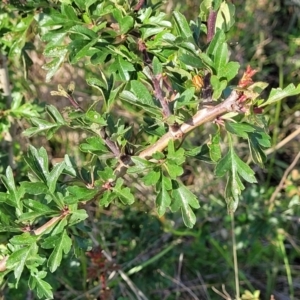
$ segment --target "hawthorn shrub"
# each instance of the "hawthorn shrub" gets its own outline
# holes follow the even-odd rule
[[[28,137],[44,135],[49,141],[61,127],[84,131],[87,137],[78,145],[87,160],[80,164],[70,153],[65,155],[64,160],[51,165],[45,148],[30,145],[24,160],[28,168],[28,179],[19,182],[15,181],[13,159],[0,177],[5,188],[0,194],[0,209],[1,232],[5,233],[6,241],[0,264],[2,281],[9,277],[11,286],[17,287],[22,275],[26,276],[28,285],[41,298],[53,299],[53,285],[46,275],[58,270],[65,255],[71,252],[77,257],[91,249],[88,237],[89,228],[83,224],[89,218],[87,206],[91,203],[104,207],[116,205],[129,206],[139,199],[133,181],[150,188],[155,198],[156,213],[160,218],[168,211],[181,213],[184,225],[192,229],[197,220],[193,210],[200,209],[199,199],[183,178],[186,162],[211,163],[216,177],[226,177],[224,196],[229,214],[233,214],[237,208],[240,196],[245,187],[243,182],[256,183],[254,171],[238,154],[238,137],[246,141],[252,162],[262,167],[266,158],[264,150],[271,146],[268,131],[268,121],[262,109],[284,98],[300,93],[300,86],[289,85],[284,88],[272,89],[267,98],[262,100],[261,94],[268,84],[254,81],[256,70],[249,66],[239,74],[239,63],[231,61],[226,35],[234,23],[235,5],[219,0],[201,1],[198,19],[189,21],[178,11],[173,12],[171,18],[161,11],[159,2],[108,0],[26,1],[2,1],[0,18],[1,68],[1,84],[3,104],[1,110],[2,119],[0,128],[2,136],[10,133],[17,119],[26,120],[32,125],[21,133]],[[83,63],[92,70],[85,79],[98,96],[97,100],[78,102],[74,95],[75,86],[72,81],[67,88],[60,85],[50,94],[68,99],[70,106],[62,110],[53,105],[42,106],[34,102],[25,101],[20,86],[14,85],[11,94],[6,59],[19,65],[25,76],[31,60],[28,50],[34,51],[36,38],[42,43],[48,83],[63,65]],[[190,133],[209,124],[211,129],[206,142],[199,145],[192,140]],[[94,251],[90,256],[99,263],[101,256]]]

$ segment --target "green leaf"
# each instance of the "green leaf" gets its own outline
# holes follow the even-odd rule
[[[115,173],[114,175],[114,171],[113,169],[109,167],[104,167],[106,168],[102,171],[97,171],[97,173],[99,177],[102,182],[110,181],[114,181],[116,177]]]
[[[141,158],[137,156],[132,156],[131,159],[134,164],[134,166],[132,166],[127,169],[127,173],[129,174],[140,173],[146,170],[148,170],[154,168],[155,164],[156,163],[151,162],[148,160]]]
[[[90,121],[94,123],[98,124],[102,126],[106,126],[107,124],[106,120],[103,117],[103,116],[94,110],[90,110],[85,114],[85,118]]]
[[[30,209],[34,211],[41,212],[42,212],[46,215],[47,213],[51,213],[56,212],[56,211],[52,209],[47,205],[43,204],[40,202],[35,200],[29,199],[24,199],[23,202],[24,206],[25,206]]]
[[[90,56],[91,56],[99,51],[95,48],[93,48],[94,44],[96,44],[98,39],[97,38],[88,42],[85,40],[79,39],[74,40],[69,44],[68,49],[70,50],[69,59],[72,64],[78,63],[77,62],[81,59]]]
[[[170,207],[171,203],[171,198],[168,192],[171,188],[170,185],[170,181],[168,177],[162,176],[161,181],[161,188],[156,198],[156,206],[158,214],[160,217],[164,215],[166,211],[167,208]]]
[[[182,167],[178,165],[171,160],[167,160],[164,164],[165,167],[170,177],[170,178],[175,179],[179,176],[181,176],[182,175],[184,171]]]
[[[153,115],[157,116],[161,116],[161,110],[157,107],[152,107],[147,105],[140,102],[140,99],[131,92],[126,90],[124,90],[120,93],[119,97],[120,95],[121,100],[124,100],[131,104],[132,104]]]
[[[47,265],[52,273],[60,266],[62,258],[62,253],[67,254],[70,250],[72,245],[72,241],[71,239],[67,234],[66,230],[64,230],[62,234],[49,237],[49,238],[45,239],[45,241],[42,245],[45,249],[46,242],[51,238],[52,245],[54,246],[54,249],[49,257]]]
[[[63,171],[65,167],[65,163],[63,160],[61,163],[57,163],[53,168],[51,171],[47,180],[48,188],[49,186],[49,190],[52,194],[54,192],[56,188],[56,184],[59,177]]]
[[[71,226],[80,222],[88,218],[89,217],[85,209],[81,209],[73,211],[70,218],[69,219],[68,225]]]
[[[197,198],[187,187],[180,183],[174,182],[173,180],[173,185],[172,196],[174,199],[171,205],[171,210],[174,212],[181,208],[182,215],[184,223],[187,227],[192,228],[196,222],[196,217],[191,207],[196,208],[196,209],[200,207],[199,202]]]
[[[65,45],[59,45],[55,44],[55,45],[48,44],[45,49],[44,54],[47,57],[56,58],[61,56],[65,56],[68,51],[67,46]]]
[[[9,193],[9,196],[6,196],[8,201],[10,202],[6,203],[17,208],[17,215],[20,215],[22,212],[22,206],[21,199],[23,196],[25,191],[23,187],[18,188],[15,186],[15,182],[13,172],[10,166],[8,166],[6,170],[6,176],[5,176],[1,174],[0,176],[1,180]]]
[[[300,83],[296,88],[294,84],[289,84],[288,86],[283,89],[279,88],[275,89],[273,88],[270,93],[269,98],[263,103],[259,105],[259,107],[263,107],[271,104],[281,100],[287,97],[296,95],[300,94]]]
[[[27,164],[35,175],[39,179],[46,184],[47,184],[49,176],[49,172],[48,167],[49,163],[47,154],[46,149],[42,147],[38,150],[30,144],[28,154],[24,158]]]
[[[88,152],[93,153],[98,155],[109,152],[105,144],[101,138],[99,137],[90,137],[86,139],[86,142],[88,143],[84,143],[80,144],[80,150],[84,152]]]
[[[91,86],[95,87],[96,88],[102,92],[103,92],[102,89],[108,90],[108,84],[104,74],[100,71],[101,79],[92,77],[86,79],[87,83]]]
[[[253,161],[257,164],[262,168],[264,167],[264,163],[266,160],[266,156],[262,147],[270,147],[271,145],[270,140],[270,136],[269,136],[263,132],[255,132],[249,134],[248,139],[251,156]]]
[[[28,284],[31,290],[36,289],[38,297],[38,298],[42,298],[44,297],[47,299],[53,299],[52,286],[47,282],[42,279],[47,276],[47,272],[43,271],[39,271],[34,272],[32,271],[29,279]]]
[[[214,57],[217,50],[221,47],[222,47],[222,44],[225,43],[226,37],[225,38],[225,33],[221,30],[217,30],[215,34],[206,51],[206,52],[209,56],[209,57],[213,58]]]
[[[17,250],[12,253],[9,257],[6,263],[7,268],[10,269],[14,269],[14,274],[16,281],[17,286],[19,284],[18,283],[24,269],[26,263],[28,259],[29,259],[36,256],[38,248],[36,244],[37,243],[33,243],[28,246]]]
[[[188,39],[192,37],[192,32],[184,15],[177,11],[174,11],[173,13],[173,17],[176,25],[176,29],[178,33],[178,35],[184,38],[184,39]]]
[[[155,55],[152,62],[153,68],[153,73],[155,76],[161,74],[162,74],[163,70],[163,67],[161,63],[157,57]]]
[[[227,86],[227,81],[225,80],[220,80],[216,75],[212,75],[211,78],[211,83],[213,90],[213,98],[214,100],[218,100],[220,97],[223,91]]]
[[[130,83],[131,89],[130,89],[137,98],[137,102],[138,101],[143,104],[145,104],[151,106],[155,106],[152,95],[150,93],[146,87],[140,82],[136,80],[132,80]]]
[[[58,130],[61,125],[58,125],[54,123],[49,122],[45,120],[37,118],[31,118],[31,122],[37,127],[32,127],[25,130],[23,133],[26,136],[30,136],[28,137],[47,131],[45,132],[50,132],[50,130],[52,130],[50,134],[48,135],[47,133],[47,137],[50,139],[52,137],[56,130]]]
[[[180,54],[179,59],[180,61],[185,64],[196,68],[203,68],[203,66],[204,66],[202,61],[198,56],[190,54],[191,53],[185,53],[181,55]]]
[[[212,136],[210,136],[210,141],[207,145],[209,148],[210,157],[212,160],[212,161],[216,162],[221,158],[221,154],[220,137],[220,132],[219,130]]]
[[[232,147],[231,146],[228,152],[219,162],[216,167],[216,168],[215,172],[216,176],[220,177],[224,176],[227,172],[233,173],[237,173],[245,180],[250,183],[254,183],[257,182],[255,177],[254,175],[254,171],[245,163],[239,158]]]
[[[257,130],[256,127],[251,124],[245,122],[239,123],[229,122],[225,122],[225,129],[231,133],[246,139],[247,138],[249,133],[254,132]]]
[[[194,100],[195,87],[194,89],[194,87],[186,89],[177,99],[176,97],[174,108],[175,109],[177,110],[190,104],[193,104],[199,101],[200,100]]]
[[[46,70],[47,72],[46,78],[46,82],[49,82],[51,79],[55,74],[61,66],[65,60],[68,52],[66,48],[64,55],[62,55],[53,59],[52,61],[45,64],[42,68]]]
[[[228,61],[228,47],[226,43],[222,43],[216,50],[215,52],[214,59],[214,67],[216,71],[219,78],[223,77],[222,75],[222,71],[226,65]]]
[[[161,173],[159,169],[158,171],[156,170],[151,170],[151,171],[147,173],[147,175],[142,178],[142,180],[146,186],[153,186],[157,183],[160,178]]]
[[[234,19],[235,13],[235,8],[234,4],[223,1],[219,8],[216,21],[216,28],[219,28],[225,31],[226,32],[233,26],[235,22],[235,17]]]
[[[55,106],[51,105],[47,105],[46,108],[46,110],[50,116],[51,116],[54,121],[60,125],[66,125],[67,123],[62,116]]]
[[[83,25],[76,25],[72,27],[68,30],[68,31],[72,33],[78,34],[85,38],[89,40],[97,38],[97,34],[92,30]]]
[[[133,28],[134,23],[134,19],[130,16],[123,16],[120,9],[116,8],[117,9],[114,9],[112,13],[114,17],[117,21],[119,24],[120,30],[120,34],[124,34],[128,32],[129,30]]]
[[[112,201],[117,197],[115,194],[110,191],[105,191],[102,195],[100,199],[99,200],[99,204],[100,206],[104,206],[107,207],[111,202]]]
[[[129,188],[128,187],[124,188],[122,187],[124,182],[124,180],[118,177],[115,187],[112,189],[116,196],[120,199],[122,203],[126,205],[130,205],[134,203],[134,197]]]
[[[65,19],[68,19],[76,21],[78,20],[75,9],[71,6],[67,4],[62,4],[61,8],[61,12],[63,16],[67,18]]]
[[[86,201],[90,200],[96,195],[98,191],[95,189],[89,189],[85,187],[75,186],[69,186],[67,189],[70,195],[65,197],[64,199],[66,204],[73,204],[78,202],[79,201]]]
[[[244,188],[244,186],[241,181],[240,176],[249,183],[253,183],[257,182],[252,169],[245,163],[240,159],[234,151],[233,147],[230,147],[228,152],[218,163],[216,167],[215,172],[216,176],[221,177],[228,173],[228,179],[225,192],[225,196],[227,203],[229,203],[228,209],[230,212],[234,212],[234,208],[236,208],[241,192]]]
[[[38,238],[39,237],[31,235],[29,232],[27,232],[20,235],[16,235],[9,240],[11,244],[15,245],[19,245],[21,246],[26,245],[30,245],[36,243],[36,242]]]
[[[221,79],[223,77],[227,79],[228,82],[234,78],[237,74],[239,70],[240,66],[241,65],[237,62],[228,62],[220,71],[219,75]]]
[[[129,81],[130,79],[130,72],[136,71],[133,65],[129,62],[125,60],[119,55],[111,65],[109,66],[108,71],[108,72],[115,73],[118,75],[120,80],[125,81]]]

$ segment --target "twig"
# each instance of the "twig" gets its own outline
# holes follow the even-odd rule
[[[206,285],[200,272],[198,271],[196,271],[197,277],[198,277],[201,284],[202,287],[203,285],[203,290],[205,298],[205,299],[210,300],[210,297],[207,291]]]
[[[275,146],[271,148],[266,150],[265,153],[267,155],[268,155],[275,151],[279,149],[289,142],[298,135],[300,134],[300,127],[297,129],[285,138]]]
[[[54,217],[40,227],[32,231],[33,234],[35,235],[39,235],[43,233],[49,228],[59,221],[65,217],[65,216],[63,213],[62,215],[55,217]]]
[[[214,287],[212,287],[212,290],[223,298],[227,300],[231,300],[231,298],[226,291],[226,293],[224,293],[223,287],[222,285],[222,289],[223,293],[218,290]]]
[[[192,290],[179,281],[169,276],[162,271],[162,270],[159,269],[157,270],[160,275],[168,279],[174,283],[178,285],[183,288],[183,289],[193,297],[193,299],[198,300],[199,300],[199,299],[196,294],[194,294]]]
[[[280,182],[273,193],[270,199],[268,205],[269,203],[269,210],[268,208],[269,213],[273,210],[274,206],[275,199],[277,195],[280,191],[282,189],[287,177],[290,172],[295,166],[300,158],[300,150],[299,152],[296,156],[291,164],[286,170],[284,173],[282,178]]]

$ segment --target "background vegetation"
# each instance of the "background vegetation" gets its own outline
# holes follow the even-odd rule
[[[299,264],[300,244],[299,235],[300,173],[299,169],[300,135],[300,106],[299,95],[279,102],[267,111],[273,147],[267,151],[268,158],[264,169],[254,167],[260,184],[249,184],[243,193],[237,210],[234,225],[228,215],[222,194],[225,184],[222,180],[214,178],[210,165],[200,164],[187,166],[182,180],[190,186],[200,199],[201,209],[197,211],[197,223],[193,229],[186,229],[179,214],[168,214],[161,218],[156,215],[151,190],[134,183],[138,200],[130,209],[115,205],[105,209],[92,204],[89,208],[89,218],[85,225],[90,228],[89,235],[94,251],[78,259],[70,255],[63,261],[63,266],[49,278],[55,289],[55,299],[152,299],[233,299],[235,287],[234,269],[231,249],[233,245],[237,248],[241,291],[244,299],[272,299],[300,299],[300,269]],[[236,8],[236,23],[230,33],[230,47],[233,59],[240,63],[243,71],[249,63],[260,71],[256,79],[268,82],[269,88],[299,83],[300,69],[300,4],[296,1],[263,0],[259,1],[234,1]],[[67,86],[72,79],[76,84],[75,96],[81,104],[97,96],[84,79],[91,70],[82,63],[72,66],[64,66],[49,83],[45,83],[45,73],[41,67],[45,62],[42,54],[43,46],[40,41],[33,39],[37,51],[31,53],[32,64],[24,78],[23,62],[10,62],[10,73],[15,84],[14,91],[22,93],[30,103],[52,103],[62,109],[70,105],[59,97],[50,97],[50,91],[55,90],[58,83]],[[84,138],[80,131],[60,130],[49,141],[41,137],[27,139],[21,133],[29,126],[19,118],[10,132],[13,139],[14,175],[17,182],[24,180],[27,171],[22,158],[29,144],[43,145],[51,155],[51,163],[60,161],[66,153],[72,153],[78,163],[87,160],[78,149],[79,142]],[[26,299],[35,299],[35,295],[28,289],[26,280],[21,280],[18,290],[10,289],[10,278],[2,281],[1,289],[2,299]],[[175,1],[169,1],[161,8],[170,13],[176,8],[190,18],[195,18],[199,12],[198,1]],[[0,171],[4,172],[11,159],[9,137],[2,144]],[[247,157],[246,147],[241,140],[238,145],[240,158]],[[196,145],[204,142],[195,132],[192,137]],[[0,243],[7,241],[7,234],[2,233]],[[210,133],[210,127],[204,127],[205,133]],[[3,133],[7,124],[1,123]],[[232,241],[232,230],[236,239]],[[120,106],[118,114],[122,113]]]

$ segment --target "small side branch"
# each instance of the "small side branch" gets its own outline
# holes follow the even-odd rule
[[[207,22],[207,43],[209,43],[213,38],[215,34],[215,27],[217,15],[217,11],[214,11],[211,7],[209,14]]]
[[[171,114],[170,108],[168,103],[163,95],[161,85],[160,87],[160,83],[161,75],[156,75],[158,76],[153,76],[153,80],[154,92],[155,96],[159,101],[162,107],[163,115],[166,119],[167,118],[172,115]]]
[[[280,182],[275,190],[272,195],[269,201],[269,212],[272,212],[273,209],[275,204],[275,199],[277,195],[283,187],[285,182],[288,175],[291,171],[296,165],[300,158],[300,152],[299,152],[294,159],[292,163],[286,170]]]

